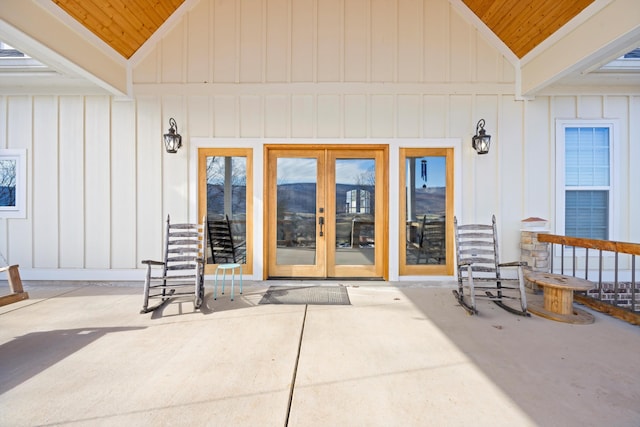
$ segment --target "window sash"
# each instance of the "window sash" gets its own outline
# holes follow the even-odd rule
[[[565,132],[565,186],[608,186],[610,182],[610,148],[609,127],[566,127]]]
[[[565,235],[568,236],[595,239],[607,240],[609,233],[609,190],[567,190],[565,194]]]

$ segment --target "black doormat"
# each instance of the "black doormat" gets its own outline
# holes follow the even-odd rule
[[[262,298],[259,304],[298,304],[321,305],[350,305],[350,301],[346,286],[270,286],[265,294]]]

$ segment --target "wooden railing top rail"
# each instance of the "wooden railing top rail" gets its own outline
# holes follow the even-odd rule
[[[640,244],[605,240],[580,238],[543,233],[538,233],[538,241],[577,247],[622,253],[634,255],[640,255]]]

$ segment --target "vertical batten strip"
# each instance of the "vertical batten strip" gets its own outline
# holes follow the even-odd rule
[[[216,53],[215,44],[215,31],[212,25],[207,25],[207,35],[209,43],[208,50],[208,82],[215,83],[214,68],[215,70],[215,57]],[[207,3],[208,5],[208,16],[210,24],[215,22],[215,18],[216,8],[214,2],[211,1]],[[209,111],[213,111],[211,107]]]
[[[184,84],[189,83],[188,73],[189,69],[189,36],[188,32],[189,28],[189,14],[187,13],[181,18],[182,30],[182,44],[183,48],[180,49],[181,65],[181,77],[180,81]]]
[[[312,74],[311,78],[313,83],[318,83],[318,51],[319,53],[318,45],[319,41],[318,32],[318,22],[319,18],[318,7],[318,1],[322,0],[313,0],[312,35],[312,41],[313,39],[312,48],[313,49],[312,56]],[[316,115],[316,131],[313,136],[317,137],[317,125],[318,119]],[[318,111],[318,108],[315,109]]]
[[[8,96],[0,96],[0,148],[7,148],[8,133],[8,125],[9,121],[8,112]],[[8,259],[8,236],[9,232],[8,221],[6,218],[0,218],[0,252],[7,260],[7,264],[12,263]],[[4,261],[1,257],[0,261]]]
[[[266,116],[266,107],[267,99],[266,101],[267,95],[259,95],[258,98],[260,114],[259,133],[258,137],[264,138],[267,134],[267,122],[268,118]]]
[[[158,43],[157,47],[155,50],[155,65],[156,83],[160,84],[163,83],[162,68],[162,51],[161,47],[163,42],[161,39]]]
[[[58,190],[56,196],[56,228],[58,237],[56,249],[57,263],[57,268],[62,268],[62,243],[60,237],[62,227],[61,220],[61,192],[60,188],[61,178],[61,155],[62,151],[61,146],[61,131],[60,127],[61,119],[61,97],[57,97],[56,104],[57,102],[56,111],[56,163],[56,179],[58,186]]]
[[[235,68],[234,81],[236,83],[240,83],[241,71],[241,21],[242,19],[241,14],[241,10],[242,1],[240,0],[235,2],[234,14],[235,32],[235,59],[234,63]]]
[[[287,36],[286,61],[286,82],[291,83],[292,81],[293,56],[292,54],[293,24],[292,19],[293,21],[292,2],[296,0],[287,0],[287,23],[288,27]]]
[[[346,25],[345,10],[345,0],[341,0],[339,11],[340,15],[340,40],[339,44],[340,48],[339,56],[340,60],[339,77],[340,83],[345,81],[345,50],[346,39],[345,34],[346,30],[345,25]],[[343,101],[343,121],[341,126],[342,130],[341,135],[343,138],[344,134],[344,99]]]
[[[268,81],[267,76],[267,47],[269,42],[268,33],[268,18],[267,20],[268,14],[267,0],[262,0],[261,4],[262,16],[262,28],[261,37],[262,41],[261,46],[261,56],[262,60],[261,69],[261,75],[260,82],[265,83]]]
[[[372,52],[373,48],[372,37],[372,30],[373,26],[372,21],[373,17],[371,1],[366,3],[366,11],[365,11],[367,27],[366,30],[366,44],[367,42],[366,50],[366,78],[365,82],[370,83],[372,80],[372,66],[373,56]],[[367,127],[367,137],[369,137],[371,133],[370,130],[370,108],[369,108],[367,120],[369,124]],[[370,106],[370,95],[367,95],[367,105]]]
[[[398,137],[398,130],[399,126],[398,121],[398,115],[397,113],[399,105],[398,94],[394,94],[391,101],[392,107],[392,122],[391,135],[394,139]]]
[[[394,20],[395,28],[391,31],[395,38],[394,43],[392,43],[393,49],[393,62],[392,75],[391,79],[394,83],[399,81],[399,71],[398,73],[399,65],[399,43],[400,39],[399,35],[400,15],[400,7],[399,0],[395,0],[395,5],[394,9],[396,15]],[[397,98],[396,100],[394,111],[397,111]],[[394,132],[394,136],[397,135],[397,128]],[[394,122],[398,123],[397,122],[394,116]]]
[[[234,101],[235,115],[235,137],[237,138],[241,137],[241,100],[240,96],[236,96]]]

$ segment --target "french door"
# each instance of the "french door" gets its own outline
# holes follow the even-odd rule
[[[321,278],[340,277],[385,278],[388,267],[385,263],[387,250],[387,157],[387,147],[369,145],[346,148],[338,146],[265,146],[266,178],[265,186],[266,204],[266,215],[265,251],[268,277],[304,277]]]

